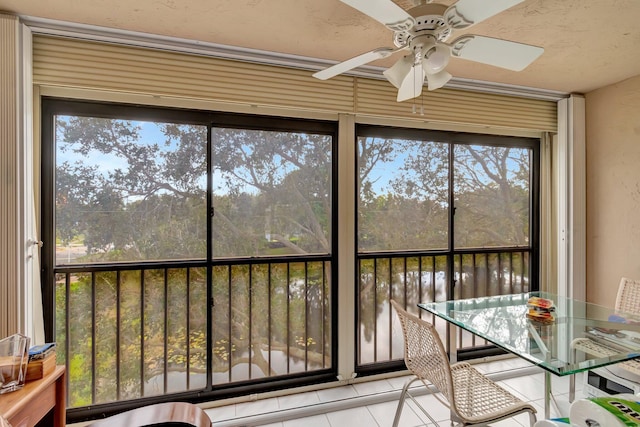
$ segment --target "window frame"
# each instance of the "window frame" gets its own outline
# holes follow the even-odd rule
[[[45,339],[53,342],[56,323],[55,278],[58,271],[68,274],[80,270],[97,273],[116,267],[120,269],[141,271],[174,267],[189,268],[205,266],[207,271],[207,359],[207,389],[140,397],[131,401],[118,401],[111,403],[100,403],[68,410],[68,419],[73,422],[90,419],[99,414],[106,414],[137,406],[141,400],[148,403],[165,401],[180,398],[195,402],[239,396],[251,392],[267,391],[332,381],[336,378],[338,366],[338,206],[338,123],[334,121],[280,116],[271,116],[125,104],[109,102],[77,100],[52,97],[41,97],[41,214],[42,240],[46,242],[42,249],[41,272],[41,286],[43,293],[43,311],[45,322]],[[207,225],[207,252],[206,259],[159,261],[146,261],[80,264],[57,266],[55,258],[55,168],[55,118],[59,115],[69,115],[136,120],[163,121],[169,123],[207,125]],[[211,147],[211,129],[215,126],[235,126],[251,129],[308,132],[320,132],[331,137],[330,193],[331,207],[330,254],[229,257],[212,257],[211,226],[210,215],[214,213],[212,196]],[[330,266],[327,270],[328,289],[330,289],[328,319],[331,365],[311,371],[297,372],[257,380],[259,384],[255,384],[256,379],[218,386],[212,385],[212,335],[214,302],[212,296],[212,269],[222,264],[232,266],[242,264],[248,266],[279,262],[290,263],[322,263]]]
[[[539,290],[540,242],[539,232],[540,228],[540,158],[541,142],[540,138],[502,135],[479,134],[467,132],[447,131],[356,123],[355,129],[356,151],[360,146],[356,143],[360,137],[375,137],[405,139],[445,141],[449,144],[448,177],[449,210],[448,225],[448,247],[444,250],[406,250],[374,251],[360,252],[358,240],[358,211],[360,194],[359,161],[359,152],[355,154],[356,186],[354,205],[356,222],[355,243],[357,270],[364,259],[379,260],[389,259],[389,263],[395,257],[430,257],[447,256],[446,291],[447,299],[454,295],[456,257],[475,252],[486,253],[490,251],[482,248],[465,248],[457,249],[454,244],[455,232],[455,205],[454,182],[454,145],[484,145],[488,146],[526,148],[531,150],[530,171],[530,192],[529,196],[530,210],[529,243],[527,247],[507,248],[512,249],[526,249],[530,251],[529,277],[532,291]],[[360,360],[362,348],[360,327],[360,284],[356,290],[356,322],[354,331],[357,351],[354,355],[354,364],[357,375],[369,375],[392,371],[403,368],[404,363],[401,359],[363,363]],[[469,350],[465,349],[458,352],[458,359],[463,360],[500,353],[500,349],[490,346],[482,346]],[[360,283],[360,274],[356,273],[356,282]],[[446,341],[450,338],[448,332],[442,339]]]

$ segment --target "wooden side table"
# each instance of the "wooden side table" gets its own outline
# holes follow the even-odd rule
[[[41,379],[27,382],[22,389],[0,395],[0,415],[6,419],[13,427],[33,427],[46,415],[53,409],[54,415],[54,427],[64,427],[66,423],[66,389],[65,366],[57,366],[53,372]]]

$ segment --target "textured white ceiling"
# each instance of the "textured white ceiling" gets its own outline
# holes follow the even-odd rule
[[[341,61],[379,47],[393,47],[392,32],[379,23],[337,0],[0,0],[0,11],[31,17],[37,17],[182,38],[214,43],[331,60]],[[453,58],[447,70],[456,77],[565,92],[584,93],[640,74],[640,0],[527,0],[473,27],[466,32],[521,42],[544,47],[545,53],[524,71],[515,72]],[[395,56],[370,65],[389,67],[399,56]],[[396,0],[405,8],[409,8],[413,0]],[[455,0],[439,0],[449,6]]]

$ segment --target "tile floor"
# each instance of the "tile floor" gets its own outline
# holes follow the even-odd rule
[[[251,426],[274,427],[386,427],[392,425],[400,391],[408,377],[397,377],[278,397],[274,397],[213,408],[205,410],[213,422],[214,427],[238,427]],[[544,373],[523,360],[514,358],[475,365],[480,371],[490,376],[497,375],[496,381],[522,399],[531,402],[538,411],[538,419],[544,419]],[[431,395],[425,394],[416,398],[429,412],[440,426],[449,426],[449,412]],[[401,427],[433,426],[428,419],[412,402],[408,401],[403,410],[400,422]],[[568,396],[569,384],[568,377],[559,378],[552,375],[552,390],[561,407],[568,411]],[[529,426],[527,413],[492,425],[505,427]],[[576,398],[582,397],[582,377],[580,373],[576,381]],[[558,416],[557,409],[552,405],[551,417]],[[509,378],[509,372],[514,375],[523,370],[527,373]]]

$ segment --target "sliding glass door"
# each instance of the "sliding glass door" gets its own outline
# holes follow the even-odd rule
[[[403,345],[395,314],[391,310],[389,299],[396,299],[418,314],[416,303],[529,291],[537,281],[537,200],[538,140],[521,138],[466,134],[362,125],[356,128],[357,136],[359,182],[357,227],[359,281],[358,294],[358,369],[364,374],[397,365],[402,357]],[[462,337],[463,347],[477,348],[486,344],[469,335]],[[430,318],[443,333],[446,325],[434,318]]]

